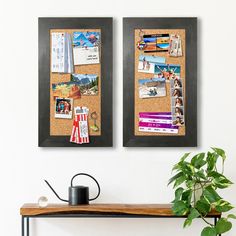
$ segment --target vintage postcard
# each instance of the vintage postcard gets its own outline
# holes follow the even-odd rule
[[[145,51],[143,52],[168,52],[170,44],[170,39],[169,34],[154,34],[150,35],[145,35],[143,36],[143,40],[146,45],[145,47]]]
[[[100,60],[99,59],[99,51],[100,37],[100,33],[98,32],[74,32],[73,35],[73,47],[74,65],[94,64],[98,64]]]
[[[166,64],[155,64],[155,73],[158,78],[165,78],[168,83],[171,79],[175,80],[176,79],[180,79],[180,72],[181,68],[180,65]]]
[[[154,74],[155,66],[155,64],[164,64],[165,62],[165,58],[163,57],[152,56],[140,55],[139,58],[138,72],[150,73]]]
[[[58,98],[56,97],[65,98],[70,98],[77,99],[81,98],[80,85],[78,82],[71,81],[69,82],[63,82],[55,84],[52,84],[52,91],[54,99]]]
[[[69,98],[56,98],[55,103],[55,118],[71,119],[72,117],[73,103],[73,99]]]
[[[72,81],[77,83],[79,85],[81,94],[84,95],[97,95],[98,93],[98,81],[99,79],[97,75],[95,74],[72,74]]]
[[[139,82],[139,98],[150,98],[161,97],[166,96],[166,86],[165,79],[163,78],[153,78],[149,79],[140,79]]]

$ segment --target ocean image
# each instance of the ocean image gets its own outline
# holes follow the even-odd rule
[[[142,98],[148,98],[161,97],[166,96],[166,83],[164,78],[154,78],[150,79],[140,79],[139,82],[139,97]]]
[[[150,43],[155,42],[156,43],[157,38],[155,37],[149,37],[145,38],[144,36],[143,41],[146,43]]]

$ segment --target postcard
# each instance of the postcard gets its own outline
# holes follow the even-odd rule
[[[100,33],[98,32],[74,32],[73,35],[73,49],[74,65],[99,64],[99,51],[100,37]]]
[[[160,78],[165,78],[168,83],[171,79],[175,80],[176,79],[180,79],[180,72],[181,68],[180,65],[166,64],[155,64],[155,69],[154,71],[157,77]]]
[[[56,98],[55,103],[55,118],[71,119],[72,117],[73,103],[73,99],[69,98]]]
[[[81,98],[80,85],[78,82],[71,81],[69,82],[63,82],[55,84],[52,84],[52,91],[54,99],[59,98],[57,97],[64,98],[70,98],[77,99]]]
[[[79,85],[81,94],[84,95],[97,95],[98,93],[98,81],[99,79],[97,75],[95,74],[72,74],[72,81],[76,82]]]
[[[143,122],[139,122],[139,131],[147,132],[151,132],[168,133],[173,133],[177,134],[178,132],[178,126],[177,126],[170,124],[165,124],[151,123]]]
[[[156,63],[160,64],[164,64],[165,62],[165,58],[163,57],[152,56],[140,55],[139,58],[138,72],[150,73],[154,74],[155,66]]]
[[[165,79],[163,78],[153,78],[149,79],[140,79],[139,82],[139,98],[150,98],[161,97],[166,96],[166,86]]]
[[[169,52],[170,56],[175,57],[179,57],[183,55],[182,50],[182,44],[180,36],[178,35],[171,34],[170,37],[170,50]]]
[[[154,34],[150,35],[145,35],[143,36],[143,40],[146,45],[145,47],[145,51],[143,52],[168,52],[170,44],[170,38],[169,34]]]

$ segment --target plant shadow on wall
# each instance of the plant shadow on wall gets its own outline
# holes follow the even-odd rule
[[[233,207],[229,202],[225,200],[217,193],[217,189],[223,189],[227,188],[233,184],[229,179],[224,176],[224,165],[226,158],[225,151],[219,148],[212,148],[212,150],[205,153],[200,153],[194,156],[190,159],[189,157],[190,153],[185,153],[178,163],[174,166],[172,170],[177,173],[170,179],[168,185],[172,183],[175,190],[175,198],[172,203],[173,203],[172,211],[177,216],[186,215],[186,219],[183,226],[185,227],[190,226],[193,220],[200,217],[208,225],[201,231],[201,236],[215,236],[229,231],[232,227],[231,219],[236,219],[236,216],[232,214],[228,214],[228,215],[219,219],[215,225],[209,222],[206,217],[212,210],[221,213],[229,212]]]

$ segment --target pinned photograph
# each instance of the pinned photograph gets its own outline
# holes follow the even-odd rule
[[[185,108],[181,107],[172,107],[172,115],[177,117],[180,116],[181,118],[184,114],[184,110],[183,109]]]
[[[163,57],[152,56],[140,55],[139,58],[138,72],[150,73],[154,74],[155,66],[156,63],[160,64],[164,64],[165,62],[165,58]]]
[[[73,99],[69,98],[56,98],[55,103],[55,118],[70,119],[72,118],[73,103]]]
[[[183,56],[182,49],[182,45],[180,36],[178,35],[171,34],[170,37],[170,50],[169,52],[170,56],[175,57],[179,57]]]
[[[100,37],[100,33],[98,32],[74,32],[73,35],[73,51],[74,61],[74,65],[98,64],[99,62],[99,49]]]
[[[181,126],[184,125],[184,121],[183,116],[175,116],[177,117],[173,117],[173,125],[177,126]]]
[[[140,79],[139,82],[139,98],[149,98],[162,97],[166,96],[166,86],[165,79],[163,78],[153,78],[149,79]]]
[[[182,88],[177,88],[179,89],[170,89],[172,90],[171,93],[172,97],[177,98],[182,97]]]
[[[173,79],[170,81],[171,85],[171,88],[182,88],[182,79],[178,79],[177,78]]]
[[[95,74],[72,74],[72,81],[77,83],[79,85],[81,94],[84,95],[97,95],[98,93],[98,83],[99,77]]]
[[[151,35],[145,35],[143,36],[143,40],[146,45],[144,53],[145,52],[168,52],[170,44],[170,39],[169,34],[153,34]]]
[[[173,96],[172,101],[172,106],[176,107],[180,107],[184,105],[183,102],[183,97],[179,97],[175,98]]]
[[[176,79],[180,79],[180,69],[181,69],[180,65],[164,64],[155,64],[155,69],[154,71],[158,78],[164,78],[168,81],[172,80],[171,79],[175,80]]]
[[[55,84],[52,84],[52,92],[54,99],[59,98],[57,97],[68,98],[79,99],[81,98],[80,85],[79,83],[72,81],[68,82],[63,82]]]

